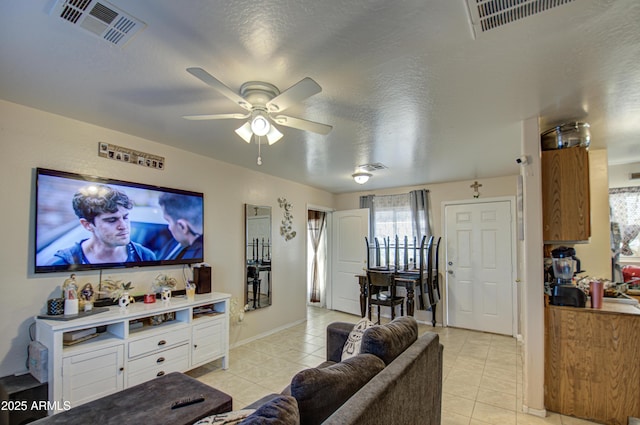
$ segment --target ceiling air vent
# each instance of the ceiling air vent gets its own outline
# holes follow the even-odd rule
[[[53,5],[52,14],[86,30],[114,45],[123,46],[139,31],[145,28],[146,24],[138,19],[124,12],[106,1],[88,0],[60,0]]]
[[[363,164],[358,166],[358,170],[365,171],[369,172],[381,170],[387,168],[386,166],[381,163],[369,163],[367,164]]]
[[[507,24],[542,12],[555,7],[572,2],[573,0],[467,0],[467,4],[470,16],[475,38],[477,38],[485,32]]]
[[[640,172],[634,172],[630,174],[630,180],[633,180],[640,179]]]

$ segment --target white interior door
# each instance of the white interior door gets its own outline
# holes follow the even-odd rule
[[[353,314],[360,315],[360,291],[356,275],[364,273],[366,257],[365,238],[368,234],[369,224],[369,209],[358,209],[354,210],[338,211],[333,213],[332,240],[332,251],[331,309],[337,310]]]
[[[493,202],[450,205],[445,206],[445,227],[448,325],[457,327],[510,335],[514,335],[513,304],[513,282],[512,273],[514,261],[513,252],[512,208],[510,201],[497,201]]]

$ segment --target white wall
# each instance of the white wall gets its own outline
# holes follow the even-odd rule
[[[607,150],[589,150],[590,192],[591,236],[587,244],[575,244],[576,255],[581,261],[581,268],[586,271],[581,276],[587,276],[611,279],[610,221],[609,214],[608,179]]]
[[[640,179],[632,180],[630,178],[631,173],[640,173],[640,162],[634,162],[636,163],[624,164],[609,165],[608,170],[608,177],[609,187],[613,188],[635,186],[640,186]]]
[[[25,370],[26,352],[29,341],[29,327],[35,316],[45,311],[46,300],[59,295],[61,285],[68,273],[33,274],[34,168],[41,167],[202,192],[205,197],[205,259],[213,268],[213,290],[230,293],[243,305],[244,273],[244,203],[272,206],[273,215],[273,306],[246,314],[244,323],[231,329],[231,345],[306,318],[305,219],[305,205],[310,204],[334,206],[334,196],[330,193],[197,155],[147,140],[7,102],[0,100],[0,143],[2,147],[0,174],[0,199],[4,199],[2,217],[4,236],[0,258],[2,285],[0,300],[0,377]],[[166,168],[160,171],[101,158],[97,154],[99,141],[166,157]],[[182,267],[153,267],[142,269],[130,269],[105,272],[102,276],[112,276],[133,281],[135,295],[145,293],[155,275],[164,272],[182,278]],[[282,212],[277,202],[277,197],[286,197],[293,205],[294,226],[299,236],[287,243],[278,233]],[[98,272],[78,272],[79,284],[90,282],[98,284]]]

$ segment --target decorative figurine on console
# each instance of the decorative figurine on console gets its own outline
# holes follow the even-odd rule
[[[80,292],[80,297],[79,295],[80,300],[83,305],[83,308],[85,312],[91,311],[93,307],[94,297],[94,291],[91,283],[85,284]]]
[[[62,286],[62,296],[64,299],[64,315],[77,315],[79,310],[78,294],[77,292],[78,288],[77,283],[75,278],[75,274],[71,274],[69,278],[65,280]]]
[[[75,274],[71,274],[70,277],[65,280],[62,286],[62,297],[66,299],[77,299],[77,293],[78,287]]]

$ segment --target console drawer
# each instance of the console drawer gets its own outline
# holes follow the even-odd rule
[[[128,362],[128,381],[127,385],[131,386],[175,371],[182,372],[188,369],[189,365],[189,344],[183,344],[183,345],[156,353],[134,360]]]
[[[175,362],[184,358],[188,358],[189,352],[189,344],[185,344],[165,350],[153,353],[128,362],[128,368],[129,374],[136,373],[149,368],[154,368],[161,367],[166,364]]]
[[[157,334],[134,341],[129,343],[128,357],[131,358],[150,353],[154,351],[161,350],[189,341],[189,332],[188,328],[181,328]]]

